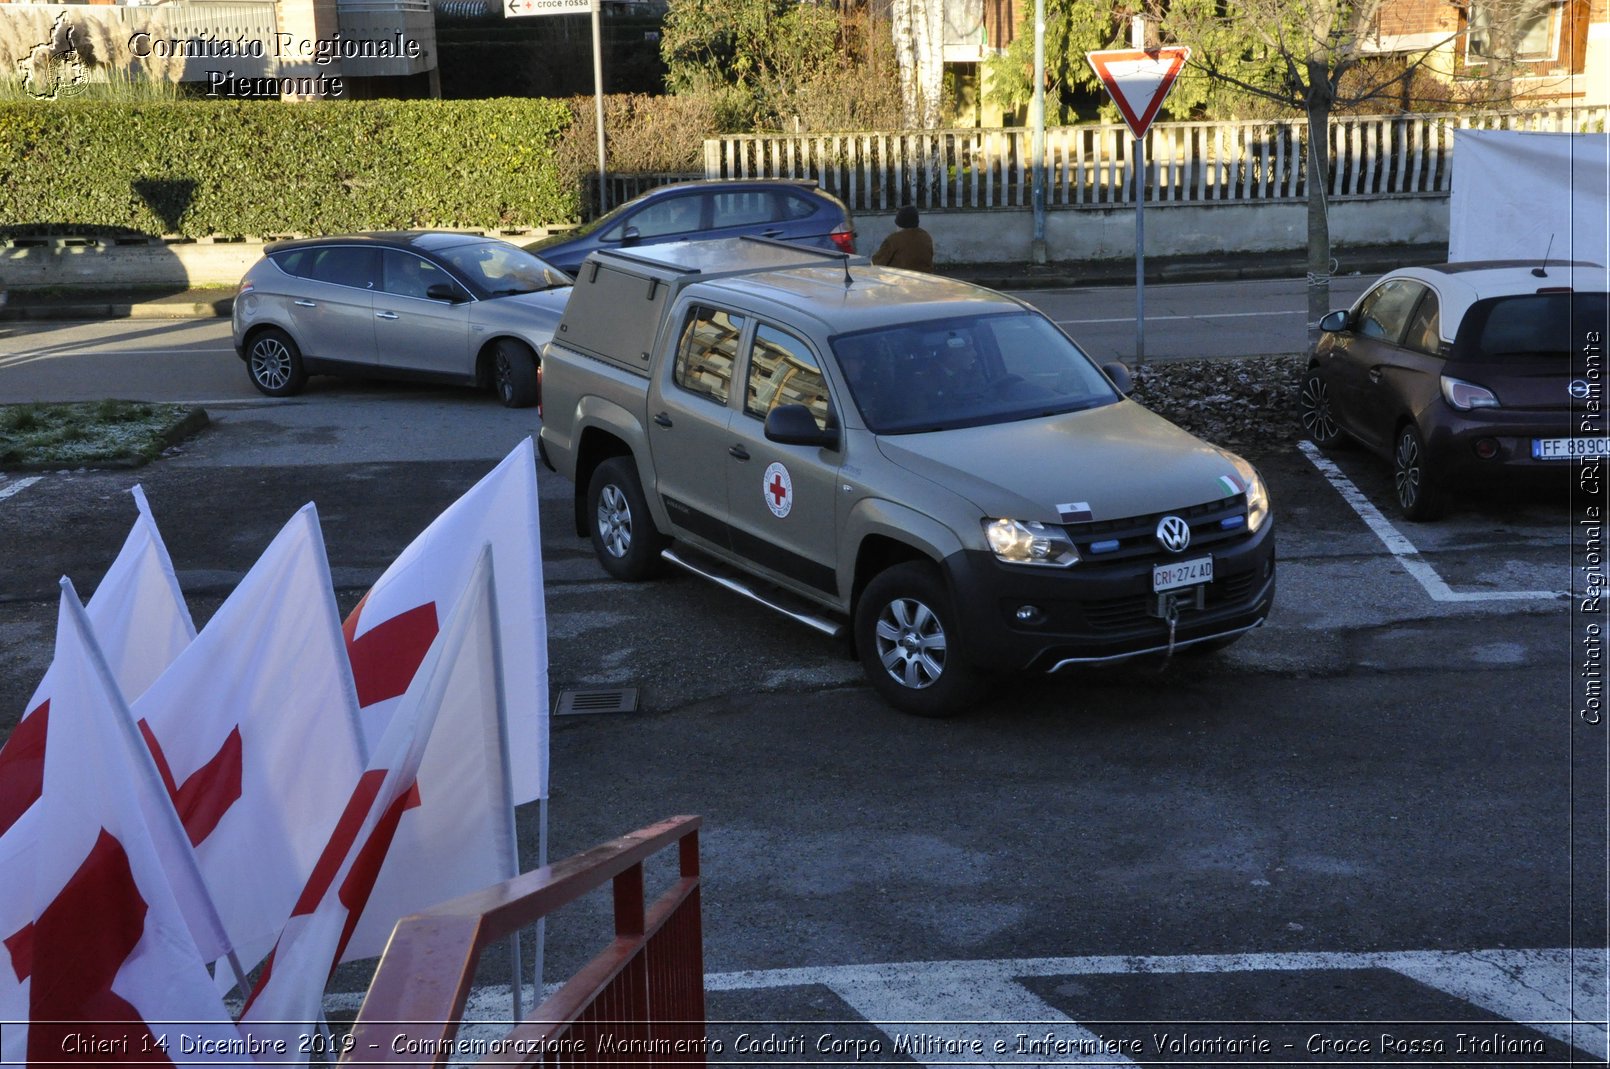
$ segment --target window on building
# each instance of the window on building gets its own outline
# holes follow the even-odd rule
[[[1511,54],[1508,46],[1512,43],[1514,60],[1533,61],[1556,59],[1560,5],[1552,0],[1472,0],[1468,13],[1466,61],[1474,65]]]

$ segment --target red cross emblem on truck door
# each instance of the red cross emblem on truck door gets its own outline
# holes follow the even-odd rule
[[[764,492],[767,504],[772,513],[779,518],[787,517],[792,508],[792,480],[785,466],[778,462],[773,462],[766,470],[763,477]]]

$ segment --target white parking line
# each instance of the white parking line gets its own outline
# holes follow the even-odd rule
[[[43,476],[31,476],[19,478],[15,480],[6,480],[4,476],[0,476],[0,480],[6,481],[0,482],[0,501],[8,498],[41,480]]]
[[[1500,591],[1460,592],[1452,590],[1408,538],[1398,531],[1344,473],[1311,442],[1303,441],[1298,443],[1305,456],[1334,487],[1406,570],[1417,580],[1433,600],[1441,602],[1472,602],[1543,599],[1555,600],[1568,594],[1563,591]]]

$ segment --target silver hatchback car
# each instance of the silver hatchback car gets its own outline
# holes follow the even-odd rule
[[[243,278],[233,306],[233,342],[257,390],[276,397],[298,394],[310,375],[323,374],[422,380],[491,387],[507,407],[530,406],[540,399],[538,354],[554,332],[572,287],[569,276],[509,242],[477,235],[448,232],[407,231],[295,240],[273,244]]]

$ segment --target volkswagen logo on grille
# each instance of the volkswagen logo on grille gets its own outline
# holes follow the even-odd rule
[[[1174,515],[1167,515],[1160,520],[1155,531],[1155,536],[1159,544],[1165,549],[1174,553],[1183,552],[1189,545],[1191,537],[1190,525],[1183,519]]]

